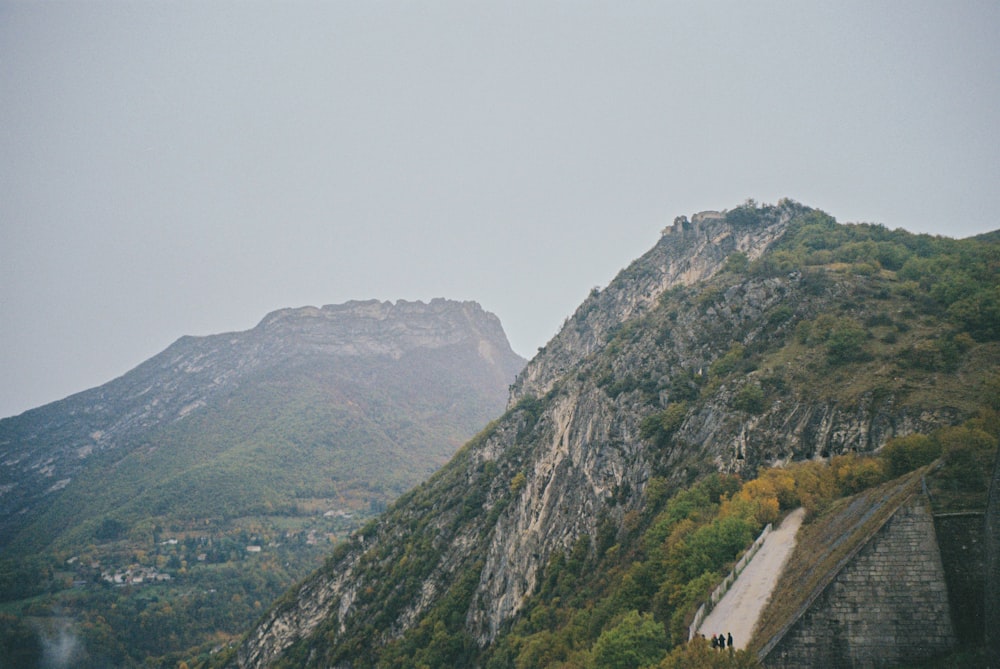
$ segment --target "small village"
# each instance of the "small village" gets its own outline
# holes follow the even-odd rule
[[[154,534],[152,541],[144,546],[123,542],[114,547],[106,545],[104,550],[75,555],[65,560],[62,567],[52,571],[68,587],[76,589],[97,585],[131,589],[154,585],[176,585],[187,582],[201,568],[228,566],[242,570],[245,560],[277,560],[284,564],[300,561],[301,557],[290,557],[306,548],[309,554],[335,543],[359,523],[356,511],[345,508],[328,509],[310,516],[317,526],[300,526],[293,530],[278,531],[276,526],[261,525],[253,530],[230,528],[216,532],[181,531],[177,534]]]
[[[138,565],[131,565],[124,570],[112,572],[107,571],[101,572],[101,580],[118,586],[137,585],[171,581],[172,577],[170,574],[159,571],[155,568]]]

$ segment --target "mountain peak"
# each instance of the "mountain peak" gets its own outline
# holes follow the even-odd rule
[[[189,419],[215,402],[291,368],[380,367],[402,360],[411,367],[445,365],[456,374],[453,383],[468,383],[470,388],[488,378],[491,393],[499,392],[501,407],[509,384],[524,362],[511,348],[498,318],[474,303],[434,298],[430,303],[412,302],[351,301],[344,304],[283,309],[272,312],[251,330],[212,335],[181,337],[167,349],[118,378],[100,386],[0,422],[0,451],[6,466],[0,469],[0,517],[11,523],[47,499],[53,482],[73,480],[98,453],[129,448],[149,430]],[[454,368],[460,356],[472,365],[477,356],[483,364],[465,374]],[[414,357],[434,355],[434,362],[415,363]],[[0,521],[0,538],[11,539],[4,522]]]
[[[387,355],[397,358],[408,351],[419,348],[438,348],[469,341],[505,352],[511,349],[499,319],[475,302],[436,298],[428,302],[399,300],[395,302],[374,300],[350,301],[342,304],[281,309],[268,314],[250,333],[261,338],[262,343],[278,338],[284,348],[293,344],[306,350],[316,350],[335,355]]]
[[[233,661],[240,667],[266,667],[277,661],[298,666],[351,666],[356,659],[393,665],[401,658],[435,658],[431,666],[491,664],[508,667],[519,652],[530,653],[523,634],[543,634],[569,619],[556,614],[556,602],[607,587],[608,570],[642,555],[641,538],[666,498],[712,473],[754,475],[758,469],[790,461],[876,451],[894,437],[927,432],[974,416],[996,362],[997,328],[977,315],[995,308],[995,251],[868,225],[841,225],[822,212],[785,200],[774,206],[749,202],[731,210],[678,217],[649,251],[626,268],[603,290],[596,289],[516,379],[506,412],[425,483],[404,496],[377,521],[337,550],[325,567],[281,600],[248,635]],[[646,591],[645,580],[622,585],[644,596],[643,612],[662,605],[657,624],[672,622],[674,595]],[[951,278],[939,288],[918,279],[933,275],[963,272],[964,282]],[[951,309],[939,300],[956,296],[962,309]]]
[[[661,295],[677,286],[690,285],[709,278],[717,273],[732,253],[743,253],[751,262],[759,257],[779,239],[793,217],[811,210],[791,200],[783,199],[775,206],[757,207],[753,200],[731,210],[698,212],[690,218],[679,216],[662,233],[654,247],[619,273],[604,290],[594,289],[560,331],[525,368],[512,388],[510,407],[526,396],[540,396],[548,392],[563,372],[584,356],[592,354],[603,346],[616,326],[656,304]]]

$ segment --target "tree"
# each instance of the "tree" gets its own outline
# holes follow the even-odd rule
[[[765,396],[761,387],[755,383],[748,383],[741,388],[736,394],[732,401],[733,408],[742,411],[753,414],[758,414],[763,411],[766,405]]]
[[[94,536],[100,541],[113,541],[119,539],[124,536],[128,528],[121,522],[112,518],[104,518],[101,523],[95,531]]]
[[[618,624],[604,631],[593,645],[590,665],[596,669],[637,669],[654,664],[663,657],[667,650],[668,644],[665,629],[648,614],[641,614],[631,609]]]
[[[668,445],[672,436],[681,426],[687,414],[687,402],[678,402],[669,404],[665,410],[645,417],[640,426],[640,436],[644,439],[652,440],[660,448]]]
[[[701,637],[697,637],[688,643],[677,647],[658,665],[658,669],[753,669],[761,666],[753,655],[744,649],[733,652],[720,652],[709,647],[708,641]]]
[[[866,356],[863,345],[867,337],[866,331],[859,325],[851,319],[840,319],[837,324],[829,333],[826,343],[828,358],[832,364],[837,364],[864,359]]]
[[[880,454],[885,461],[890,476],[896,477],[930,463],[941,455],[941,446],[936,440],[929,436],[921,434],[912,434],[890,439]]]

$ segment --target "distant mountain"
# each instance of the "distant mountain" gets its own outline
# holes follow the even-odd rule
[[[108,514],[127,526],[151,515],[191,518],[221,514],[232,516],[295,504],[298,499],[360,496],[384,503],[418,482],[448,459],[457,447],[503,408],[509,384],[524,362],[510,348],[499,320],[476,305],[436,299],[429,303],[354,302],[320,308],[285,309],[268,315],[253,330],[202,337],[185,337],[117,380],[0,422],[0,546],[41,548],[59,542],[65,532],[81,537]]]
[[[186,623],[202,629],[175,632],[169,615],[148,630],[97,629],[108,646],[124,647],[111,663],[124,665],[200,642],[253,613],[254,600],[268,597],[322,557],[323,549],[447,462],[458,447],[504,410],[510,384],[525,361],[512,351],[499,320],[475,303],[434,299],[430,303],[362,301],[275,311],[249,331],[183,338],[125,375],[101,386],[0,421],[0,596],[8,600],[59,590],[70,583],[110,583],[161,578],[180,584],[204,571],[217,581],[196,581],[213,592],[244,579],[222,622]],[[93,620],[98,611],[77,596],[80,619]],[[243,563],[251,557],[268,565],[267,579]],[[170,598],[170,608],[179,613],[196,603]],[[223,578],[219,566],[245,565]],[[129,648],[130,638],[149,645]],[[216,611],[218,603],[196,605]]]
[[[1000,252],[996,234],[963,241],[888,230],[878,225],[842,225],[822,212],[785,199],[776,205],[745,204],[728,211],[678,217],[652,249],[620,273],[605,290],[596,289],[516,379],[507,412],[456,454],[450,462],[336,550],[327,564],[275,603],[228,661],[238,667],[535,666],[691,666],[659,663],[674,644],[682,643],[695,608],[751,539],[762,510],[746,507],[727,524],[704,525],[736,493],[740,481],[794,461],[814,464],[811,483],[788,483],[780,501],[769,481],[771,513],[792,502],[819,510],[833,492],[824,463],[835,456],[879,453],[896,438],[925,435],[902,444],[962,461],[962,477],[949,479],[938,498],[981,499],[980,462],[996,448],[1000,353]],[[866,460],[845,486],[865,486],[893,468]],[[935,441],[945,428],[963,436]],[[684,562],[675,556],[690,546]]]

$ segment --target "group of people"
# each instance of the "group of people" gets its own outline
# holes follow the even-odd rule
[[[731,650],[733,647],[733,638],[731,633],[724,635],[720,633],[717,637],[713,635],[711,638],[711,644],[712,648],[721,650],[726,648],[728,646]]]

